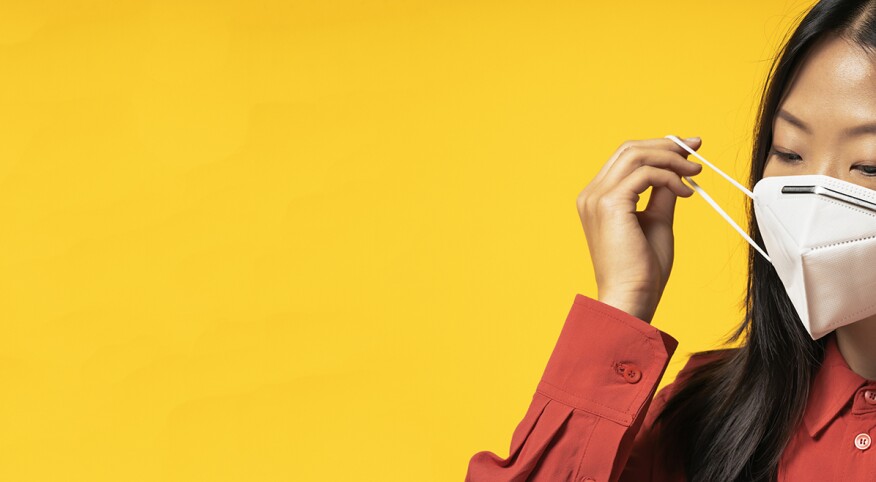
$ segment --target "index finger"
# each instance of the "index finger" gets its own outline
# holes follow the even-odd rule
[[[675,152],[687,159],[689,152],[670,139],[665,137],[663,138],[626,141],[622,146],[617,149],[596,175],[592,182],[597,183],[602,180],[620,155],[626,148],[636,146],[662,148]],[[702,141],[701,139],[690,144],[686,143],[697,147],[690,147],[695,150],[701,146]]]

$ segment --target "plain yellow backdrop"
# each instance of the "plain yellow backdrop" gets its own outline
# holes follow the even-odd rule
[[[0,3],[0,410],[0,481],[334,481],[462,481],[470,456],[485,449],[506,457],[512,431],[523,415],[576,293],[597,295],[575,203],[576,196],[623,140],[701,135],[703,156],[745,181],[754,115],[766,69],[785,33],[811,1],[668,2],[516,1],[5,0]],[[678,202],[676,267],[653,324],[681,341],[661,386],[671,381],[691,352],[715,347],[740,319],[746,245],[698,196]],[[699,183],[743,222],[743,196],[708,170]]]

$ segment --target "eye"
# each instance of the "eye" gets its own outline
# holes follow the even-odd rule
[[[775,156],[788,163],[795,163],[801,161],[802,159],[800,156],[792,153],[779,151],[772,147],[769,152],[769,156]],[[876,174],[876,172],[873,173]]]
[[[858,168],[864,175],[876,177],[876,165],[856,165],[858,166],[853,166],[854,168]]]

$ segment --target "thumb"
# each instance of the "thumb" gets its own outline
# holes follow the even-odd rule
[[[677,196],[671,189],[661,186],[654,186],[646,207],[645,211],[650,213],[654,216],[663,219],[671,224],[673,222]]]

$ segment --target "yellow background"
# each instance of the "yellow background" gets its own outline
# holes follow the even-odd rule
[[[622,141],[668,135],[703,136],[702,155],[745,180],[754,110],[769,61],[786,30],[810,2],[767,1],[709,2],[323,1],[210,1],[2,0],[0,12],[0,481],[462,480],[471,455],[485,449],[506,457],[512,431],[523,415],[576,293],[595,296],[595,286],[575,197]],[[672,379],[690,352],[713,347],[740,319],[746,244],[696,195],[678,203],[676,266],[654,323],[681,341],[663,384]],[[708,170],[699,182],[742,221],[743,197]]]

